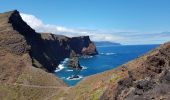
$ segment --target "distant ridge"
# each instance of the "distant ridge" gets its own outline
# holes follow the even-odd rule
[[[104,41],[94,41],[95,45],[98,46],[109,46],[120,45],[122,44],[114,42]]]

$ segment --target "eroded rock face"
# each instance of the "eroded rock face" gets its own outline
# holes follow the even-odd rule
[[[91,45],[93,44],[88,36],[76,37],[71,38],[64,36],[60,35],[56,35],[48,33],[37,33],[29,26],[23,21],[18,11],[11,11],[13,12],[8,12],[4,14],[1,14],[0,21],[1,19],[0,33],[1,31],[0,42],[0,46],[15,54],[21,55],[27,52],[29,53],[31,58],[32,58],[33,66],[38,67],[36,68],[41,68],[47,71],[52,72],[58,67],[58,65],[64,58],[68,58],[73,55],[73,51],[74,52],[74,56],[88,55],[92,55],[97,54],[97,51],[95,45]]]
[[[36,61],[40,64],[41,68],[45,68],[43,69],[48,70],[47,66],[41,67],[45,64],[44,63],[40,63],[39,59],[36,58],[41,57],[43,57],[41,59],[46,60],[44,55],[42,54],[46,52],[42,50],[42,42],[41,35],[37,33],[26,24],[21,18],[18,11],[10,11],[12,12],[8,12],[0,14],[0,84],[2,85],[6,84],[7,88],[9,83],[9,86],[18,84],[29,85],[45,85],[62,86],[66,86],[66,84],[58,79],[57,77],[38,68],[35,68],[34,60],[36,59]],[[6,92],[2,90],[4,89],[0,89],[0,92]],[[46,64],[49,61],[45,61]],[[47,80],[46,82],[44,81]]]
[[[82,68],[79,63],[79,61],[77,57],[71,57],[68,62],[68,67],[74,68],[78,70],[81,70]]]
[[[94,55],[98,54],[97,49],[96,51],[96,46],[94,44],[90,39],[89,36],[83,36],[79,37],[75,37],[71,38],[69,43],[71,48],[73,49],[71,50],[74,50],[76,54],[81,55]]]
[[[50,66],[54,66],[54,63],[56,69],[57,64],[62,60],[65,58],[70,58],[69,66],[75,68],[81,69],[81,67],[80,65],[77,57],[79,56],[90,55],[96,55],[97,53],[97,51],[95,45],[93,44],[88,36],[75,37],[71,38],[64,36],[60,35],[56,35],[47,33],[41,33],[41,37],[43,38],[43,42],[42,42],[44,46],[45,51],[46,51],[49,53],[45,55],[48,56],[50,55],[54,58],[48,57],[54,60],[52,65]],[[58,58],[58,62],[57,60]],[[55,63],[57,63],[56,65]]]
[[[80,52],[84,47],[88,48],[90,39],[82,37],[76,37],[75,40],[66,36],[50,34],[51,33],[37,33],[29,26],[23,21],[18,11],[13,11],[4,13],[0,13],[0,99],[2,100],[7,99],[5,100],[10,100],[14,99],[19,100],[25,100],[30,99],[37,100],[50,99],[47,97],[52,97],[53,94],[63,94],[63,92],[67,90],[67,85],[61,80],[51,73],[47,72],[53,72],[61,61],[65,58],[71,57],[75,57],[80,56],[85,54]],[[74,41],[78,43],[78,42],[83,41],[81,45],[74,46],[70,41]],[[86,55],[94,54],[94,52],[98,52],[94,49],[87,52]],[[77,59],[74,65],[79,68],[80,66]]]
[[[170,98],[170,86],[169,82],[170,78],[170,42],[168,43],[166,43],[158,48],[140,58],[124,65],[127,66],[127,69],[130,73],[127,74],[129,75],[119,81],[114,91],[114,92],[108,89],[107,89],[101,98],[104,99],[108,97],[108,94],[112,94],[112,98],[109,98],[109,100],[163,100],[169,100]]]

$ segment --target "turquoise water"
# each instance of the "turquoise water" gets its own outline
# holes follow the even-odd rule
[[[99,53],[99,55],[86,57],[82,58],[79,58],[79,60],[82,67],[83,65],[83,70],[76,70],[68,68],[67,68],[66,64],[68,59],[64,59],[66,60],[62,62],[61,63],[59,66],[60,70],[56,70],[55,75],[56,75],[63,80],[70,86],[74,86],[74,85],[85,77],[91,75],[102,72],[108,70],[112,69],[131,60],[136,58],[145,53],[153,49],[159,45],[121,45],[119,46],[109,46],[97,47],[97,49]],[[74,75],[79,76],[79,78],[75,78],[71,79],[69,78],[73,76]]]

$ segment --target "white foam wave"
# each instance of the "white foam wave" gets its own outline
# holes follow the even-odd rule
[[[109,53],[100,53],[100,55],[113,55],[117,53],[107,52]]]
[[[106,55],[113,55],[117,53],[115,53],[106,53]]]
[[[69,69],[65,71],[70,72],[74,70],[69,70]]]
[[[65,67],[64,68],[65,64],[69,61],[69,58],[65,58],[58,66],[55,71],[56,72],[58,72],[64,69]]]
[[[106,53],[101,53],[99,54],[104,55]]]
[[[64,69],[64,65],[63,64],[59,64],[55,71],[56,72],[58,72]]]
[[[78,76],[78,78],[74,78],[73,76],[67,78],[67,80],[79,80],[83,78],[84,77],[80,75],[76,75]]]
[[[82,68],[82,70],[86,70],[88,68],[85,66],[81,66]]]
[[[93,56],[81,56],[83,57],[79,57],[82,58],[86,59],[93,58]]]
[[[66,64],[69,60],[69,58],[65,58],[64,61],[63,61],[60,63]]]

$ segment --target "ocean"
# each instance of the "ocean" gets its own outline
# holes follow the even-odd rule
[[[123,64],[140,56],[155,48],[160,45],[118,45],[116,46],[98,46],[97,49],[99,53],[99,55],[93,56],[81,57],[79,58],[80,64],[83,68],[82,70],[75,70],[71,68],[68,68],[67,65],[68,58],[67,58],[63,61],[61,63],[58,70],[57,68],[54,74],[57,76],[70,86],[74,86],[75,85],[81,80],[85,77],[91,75],[102,72],[108,70],[113,69]],[[74,76],[79,76],[79,78],[71,78]]]

